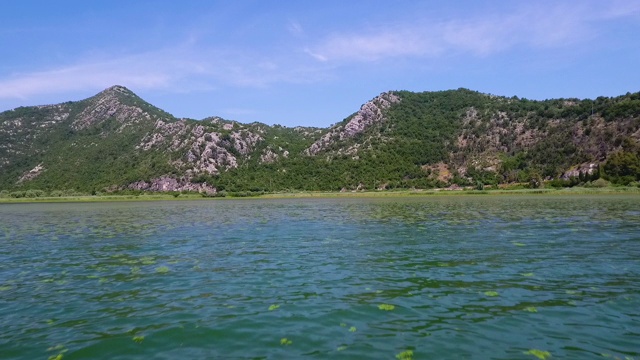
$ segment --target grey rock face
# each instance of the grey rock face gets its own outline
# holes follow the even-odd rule
[[[0,121],[0,138],[5,139],[4,141],[0,141],[0,171],[2,171],[3,167],[11,164],[13,158],[32,152],[31,142],[39,138],[46,137],[51,130],[65,122],[68,118],[70,114],[69,107],[65,104],[60,104],[56,105],[47,105],[33,107],[38,109],[37,113],[30,112],[11,120],[4,121]],[[7,112],[9,114],[22,111],[18,108]]]
[[[190,176],[195,176],[203,173],[213,175],[233,168],[237,168],[241,158],[246,158],[254,151],[257,144],[265,139],[258,134],[244,129],[238,129],[226,134],[216,131],[211,131],[210,127],[199,124],[190,123],[183,119],[175,122],[167,122],[160,120],[156,122],[154,131],[143,138],[136,148],[145,151],[163,149],[170,152],[178,153],[182,161],[175,163]],[[225,124],[217,129],[222,128],[236,129],[232,124]],[[218,124],[215,118],[210,123]]]
[[[310,155],[315,155],[331,146],[334,142],[351,138],[363,132],[372,125],[384,121],[384,117],[383,110],[388,109],[393,104],[402,101],[395,93],[387,92],[382,94],[370,101],[364,104],[348,123],[343,126],[338,126],[334,128],[311,145],[310,147],[305,150],[305,154]]]
[[[31,180],[35,178],[41,174],[42,172],[46,170],[42,163],[41,163],[29,171],[22,175],[18,181],[18,183],[20,183]]]
[[[156,191],[160,192],[173,191],[190,191],[204,193],[211,195],[216,193],[217,189],[205,183],[193,183],[185,178],[181,178],[177,179],[169,176],[164,176],[162,177],[151,180],[151,182],[139,181],[128,185],[128,188],[133,190]]]
[[[72,125],[75,130],[81,130],[103,122],[111,118],[115,118],[123,126],[118,130],[120,131],[125,127],[137,123],[142,119],[151,120],[151,115],[145,112],[140,108],[136,106],[126,105],[121,101],[121,97],[129,97],[133,98],[135,95],[122,86],[114,86],[104,91],[93,99],[92,104],[83,110],[76,118]]]
[[[580,173],[585,174],[591,175],[597,172],[598,170],[598,165],[594,163],[586,163],[580,165],[573,169],[567,171],[563,174],[562,174],[561,178],[565,180],[568,180],[573,177],[579,177]]]

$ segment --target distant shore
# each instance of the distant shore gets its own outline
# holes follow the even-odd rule
[[[640,187],[614,187],[596,188],[574,187],[573,188],[511,189],[479,190],[451,190],[445,189],[411,190],[407,189],[399,190],[370,191],[327,192],[321,191],[315,192],[311,191],[285,192],[258,194],[247,196],[206,197],[195,193],[175,195],[163,193],[148,193],[137,195],[98,195],[25,198],[0,198],[0,204],[27,203],[62,203],[85,202],[151,201],[219,200],[256,199],[291,199],[320,198],[379,198],[435,196],[494,196],[517,195],[618,195],[622,194],[635,195],[640,195]]]

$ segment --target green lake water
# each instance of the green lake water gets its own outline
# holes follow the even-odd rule
[[[238,200],[135,203],[25,204],[0,205],[0,359],[287,359],[292,358],[393,359],[536,359],[549,357],[563,359],[640,359],[640,196],[522,196],[428,197],[383,199]]]

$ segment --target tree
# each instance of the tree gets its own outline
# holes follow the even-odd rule
[[[633,181],[640,179],[640,159],[635,153],[624,151],[618,151],[610,156],[603,168],[605,174],[608,179],[614,183],[619,184],[626,185]]]
[[[531,170],[529,176],[530,178],[529,183],[530,187],[535,189],[540,188],[542,188],[544,184],[542,178],[540,174],[537,170]]]

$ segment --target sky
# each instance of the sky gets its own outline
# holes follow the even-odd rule
[[[640,1],[626,0],[481,1],[357,0],[291,1],[257,0],[211,1],[23,0],[2,2],[0,14],[0,112],[21,106],[50,104],[85,99],[113,85],[125,86],[147,101],[177,117],[200,119],[214,115],[244,123],[259,122],[289,126],[330,126],[358,110],[361,105],[381,93],[389,90],[434,91],[464,88],[497,95],[542,100],[552,98],[592,98],[640,92]]]

